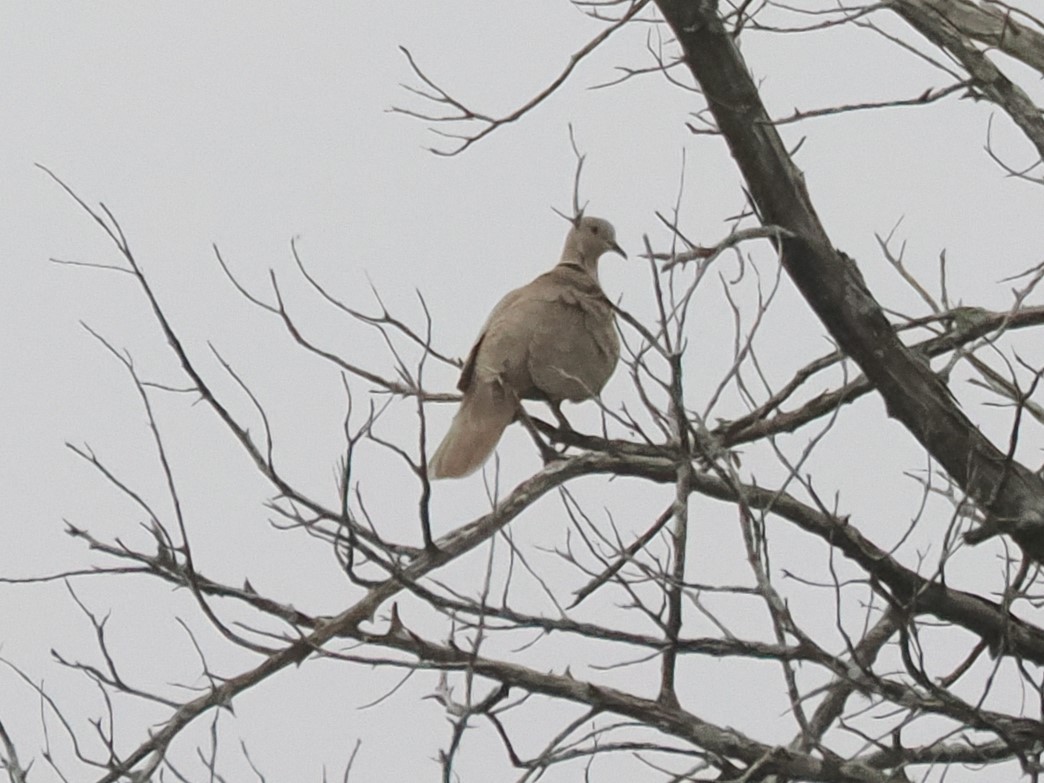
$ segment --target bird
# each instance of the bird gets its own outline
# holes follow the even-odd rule
[[[613,307],[602,289],[598,275],[598,261],[607,251],[628,258],[617,242],[614,227],[606,220],[581,214],[573,219],[558,264],[526,285],[509,292],[495,305],[464,363],[457,387],[463,398],[448,431],[428,463],[428,475],[431,479],[464,477],[476,471],[492,453],[505,429],[520,412],[522,399],[547,401],[561,424],[568,425],[560,411],[561,401],[583,401],[597,396],[615,369],[620,351]]]

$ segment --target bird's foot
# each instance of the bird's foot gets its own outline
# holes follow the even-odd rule
[[[540,451],[542,460],[545,466],[554,462],[565,460],[564,448],[561,452],[541,440],[537,440],[537,444]]]
[[[553,461],[564,460],[564,453],[557,451],[545,439],[538,430],[537,425],[520,405],[518,413],[516,418],[521,422],[533,440],[539,451],[543,462],[546,465]]]

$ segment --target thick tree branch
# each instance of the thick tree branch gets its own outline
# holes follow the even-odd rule
[[[812,205],[802,174],[795,166],[768,115],[734,39],[718,16],[714,0],[658,0],[658,5],[682,47],[686,61],[700,85],[743,176],[764,223],[784,228],[792,235],[780,238],[781,259],[789,275],[841,348],[854,359],[881,394],[890,415],[898,419],[976,502],[992,515],[992,524],[1012,534],[1023,548],[1037,560],[1044,560],[1044,481],[994,446],[960,410],[944,383],[933,373],[926,360],[904,345],[865,285],[852,260],[834,248]]]
[[[970,74],[976,85],[987,98],[1005,111],[1036,148],[1038,155],[1044,160],[1044,118],[1040,110],[1023,90],[1006,76],[970,39],[969,3],[952,0],[898,0],[893,7],[908,23],[936,45],[952,54]],[[981,40],[1012,41],[1025,39],[1029,33],[1017,34],[1014,27],[1005,35],[1000,29],[1004,21],[1000,21],[996,31],[983,33],[978,27],[976,37]],[[1027,63],[1038,69],[1044,59],[1044,48],[1034,53],[1032,42],[1027,49],[1035,55]]]
[[[1012,9],[1003,10],[999,5],[982,5],[972,0],[897,0],[895,7],[899,13],[905,17],[907,12],[935,16],[939,25],[947,25],[962,35],[999,50],[1033,68],[1044,76],[1044,31],[1038,31],[1022,22],[1018,13],[1013,13]]]

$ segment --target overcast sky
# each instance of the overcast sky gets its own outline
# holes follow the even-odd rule
[[[418,85],[398,47],[406,45],[430,75],[480,112],[504,114],[540,91],[600,27],[563,0],[361,3],[39,2],[0,4],[0,259],[7,278],[0,288],[0,482],[5,500],[0,576],[37,576],[100,561],[63,532],[63,520],[141,544],[140,516],[63,443],[87,444],[162,505],[162,482],[139,402],[122,366],[79,323],[85,322],[133,357],[142,374],[160,383],[185,385],[130,276],[48,263],[49,257],[107,264],[117,260],[100,231],[35,164],[45,164],[89,202],[103,201],[115,215],[189,349],[247,420],[252,410],[209,353],[208,339],[261,396],[274,421],[281,464],[301,485],[330,500],[345,403],[336,372],[295,350],[275,319],[247,305],[224,280],[210,247],[215,243],[242,282],[270,302],[269,269],[285,282],[288,303],[325,346],[390,376],[393,365],[377,335],[330,312],[301,281],[289,253],[294,237],[305,262],[331,293],[362,310],[376,312],[371,281],[393,312],[421,328],[420,291],[430,308],[439,350],[462,356],[497,298],[555,263],[566,225],[551,209],[569,210],[574,169],[567,125],[588,157],[581,190],[591,213],[609,218],[633,260],[646,232],[660,249],[670,240],[654,213],[673,208],[686,155],[683,223],[690,237],[713,245],[745,202],[723,141],[691,135],[685,124],[700,99],[653,74],[607,89],[587,89],[616,77],[618,66],[649,67],[658,29],[635,24],[581,64],[565,87],[536,110],[455,158],[436,157],[424,148],[446,144],[423,124],[389,108],[432,109],[399,85]],[[820,119],[787,128],[812,195],[834,243],[856,258],[881,302],[908,313],[924,309],[882,261],[874,236],[899,222],[910,266],[935,285],[938,253],[948,250],[952,298],[997,308],[1010,304],[1009,286],[996,281],[1039,262],[1040,188],[1006,179],[983,151],[989,108],[951,98],[932,107]],[[336,771],[362,739],[355,780],[432,779],[449,732],[427,679],[367,712],[357,709],[385,692],[400,675],[319,664],[275,678],[222,719],[232,757],[242,736],[270,780],[319,780],[323,764]],[[260,504],[270,492],[210,412],[172,394],[155,403],[170,439],[202,567],[237,584],[243,579],[312,611],[336,611],[345,588],[322,547],[270,531]],[[944,75],[871,33],[852,29],[791,36],[747,35],[743,46],[775,114],[863,100],[911,97],[948,81]],[[61,584],[0,588],[0,654],[65,698],[83,733],[98,708],[97,693],[48,658],[53,647],[74,659],[96,660],[91,628]],[[77,593],[99,616],[111,611],[110,632],[132,678],[148,684],[201,681],[191,645],[172,617],[195,617],[190,600],[150,583],[74,581]],[[845,437],[885,454],[901,430],[867,399],[840,425],[823,484],[853,509],[872,503],[901,532],[918,494],[880,499],[859,461],[844,462]],[[720,287],[707,286],[693,325],[690,393],[697,409],[731,359],[732,323]],[[785,279],[762,353],[777,379],[831,348]],[[0,717],[29,758],[42,746],[37,698],[16,676],[0,670]],[[601,271],[604,288],[640,315],[652,312],[647,266],[608,258]],[[438,487],[436,533],[445,532],[486,508],[481,478]],[[407,524],[415,496],[382,481],[395,461],[376,453],[367,465],[374,508]],[[504,471],[509,486],[539,466],[522,433],[509,433]],[[163,713],[127,705],[126,743],[132,747]],[[1029,152],[1001,117],[994,124],[995,139],[1017,166]],[[503,761],[493,743],[469,748],[461,767],[479,781],[485,752]],[[416,423],[404,402],[386,432],[406,438]],[[242,652],[211,662],[222,675],[240,672],[252,659]],[[894,470],[925,466],[906,439]],[[447,391],[456,380],[449,369],[432,368],[428,383]],[[708,712],[727,723],[732,706],[724,695]],[[606,393],[616,401],[626,396],[627,378],[616,377]],[[440,435],[453,411],[444,406],[430,420]],[[708,551],[701,578],[724,566]],[[317,709],[329,716],[294,734]],[[983,422],[1003,438],[1003,419]],[[416,728],[403,743],[403,716]]]

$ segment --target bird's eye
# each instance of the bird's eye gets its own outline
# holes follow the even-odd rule
[[[591,229],[592,233],[597,235],[599,232],[599,227],[595,226],[594,225]]]

